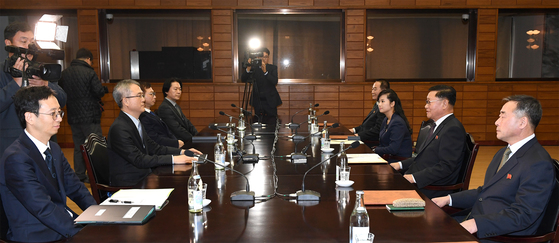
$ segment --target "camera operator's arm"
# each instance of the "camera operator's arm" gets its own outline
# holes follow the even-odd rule
[[[268,82],[272,83],[275,85],[279,84],[278,83],[278,77],[277,66],[269,64],[270,65],[263,65],[262,71],[264,72],[264,76]]]
[[[21,82],[21,78],[19,78],[19,83],[15,80],[7,73],[3,71],[3,63],[1,63],[0,66],[2,66],[2,70],[0,70],[0,113],[4,112],[7,108],[8,109],[13,102],[13,98],[12,98],[15,94],[20,88]]]
[[[247,82],[247,81],[249,77],[249,73],[251,70],[251,66],[247,66],[246,71],[242,71],[241,76],[241,81],[243,82]],[[249,65],[251,63],[251,59],[249,57],[248,61]]]

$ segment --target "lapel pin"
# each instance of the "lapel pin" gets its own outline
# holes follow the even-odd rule
[[[507,175],[507,179],[512,179],[512,175],[510,173],[508,174]]]
[[[436,135],[435,139],[438,139],[438,135]]]

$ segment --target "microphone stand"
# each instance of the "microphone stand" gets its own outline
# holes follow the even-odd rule
[[[256,154],[255,147],[253,141],[257,139],[255,135],[248,135],[244,137],[241,137],[224,130],[220,129],[216,126],[212,125],[208,127],[213,130],[217,130],[241,139],[241,140],[245,140],[249,141],[253,148],[253,154],[249,154],[245,151],[241,151],[240,157],[244,164],[245,163],[257,163],[259,160],[259,154]],[[236,149],[238,150],[236,144],[234,144]]]
[[[349,149],[358,147],[360,145],[359,141],[354,141],[349,147],[344,149],[324,160],[318,163],[305,172],[302,182],[302,188],[301,190],[296,192],[297,197],[297,201],[316,201],[320,200],[320,193],[310,190],[305,190],[304,182],[307,175],[311,170],[324,163],[334,157],[348,150]]]
[[[308,110],[308,108],[305,108],[305,109],[297,111],[291,118],[291,119],[290,123],[286,124],[286,126],[292,129],[295,128],[295,129],[300,127],[300,124],[293,123],[293,120],[295,116],[296,115],[301,112],[304,111]],[[312,107],[318,107],[319,105],[319,103],[317,103]]]
[[[255,199],[255,193],[252,191],[250,191],[250,187],[248,178],[242,173],[229,167],[223,166],[221,164],[217,164],[217,163],[206,158],[203,158],[199,157],[205,162],[209,162],[212,164],[221,166],[227,170],[229,170],[239,174],[245,178],[246,182],[246,190],[242,190],[238,191],[232,193],[230,199],[232,201],[254,201]]]

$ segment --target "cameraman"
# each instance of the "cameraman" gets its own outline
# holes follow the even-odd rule
[[[0,64],[0,159],[4,152],[4,150],[16,140],[23,131],[15,110],[12,98],[22,85],[22,77],[13,77],[8,73],[4,72],[5,69],[3,60]],[[28,49],[30,44],[34,42],[34,35],[30,26],[24,22],[12,22],[4,29],[4,41],[6,46],[11,45]],[[39,77],[34,75],[28,78],[29,86],[47,86],[54,90],[61,108],[66,104],[66,93],[57,84],[43,80]],[[19,70],[23,69],[26,58],[32,61],[33,55],[29,54],[26,57],[23,53],[22,56],[18,58],[13,67]],[[10,58],[15,53],[8,53]]]
[[[242,72],[241,79],[242,82],[247,82],[252,73],[254,81],[251,99],[251,106],[255,109],[255,113],[261,116],[277,117],[277,106],[281,105],[282,101],[276,88],[278,81],[278,77],[277,66],[268,63],[270,52],[267,48],[263,48],[260,50],[263,54],[262,61],[262,65],[257,67],[247,66],[246,72]],[[249,58],[247,63],[251,64],[251,58]]]
[[[93,132],[102,137],[102,131],[100,123],[102,113],[101,98],[108,92],[106,87],[102,85],[92,66],[93,55],[91,51],[85,48],[82,48],[77,51],[76,58],[72,61],[70,66],[62,72],[62,76],[59,85],[68,93],[68,104],[67,108],[68,118],[68,122],[71,128],[74,145],[74,169],[80,181],[89,183],[89,179],[87,178],[85,164],[80,149],[80,145],[84,143],[87,137]]]

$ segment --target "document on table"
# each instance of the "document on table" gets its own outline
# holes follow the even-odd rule
[[[356,141],[358,140],[352,140],[344,139],[346,140],[331,139],[330,144],[333,145],[339,145],[342,141],[347,146],[351,144]],[[359,140],[360,144],[364,144],[361,140],[360,142]]]
[[[406,198],[410,198],[423,199],[419,195],[415,190],[364,190],[364,199],[365,205],[383,205],[392,204],[394,200],[399,199]]]
[[[109,198],[100,204],[103,205],[117,205],[121,204],[132,205],[151,205],[155,206],[156,210],[160,210],[166,203],[167,199],[171,193],[175,188],[168,188],[166,189],[122,189],[115,193]]]
[[[349,164],[358,164],[377,163],[387,163],[387,161],[385,160],[377,154],[373,153],[367,153],[363,154],[347,154]]]

